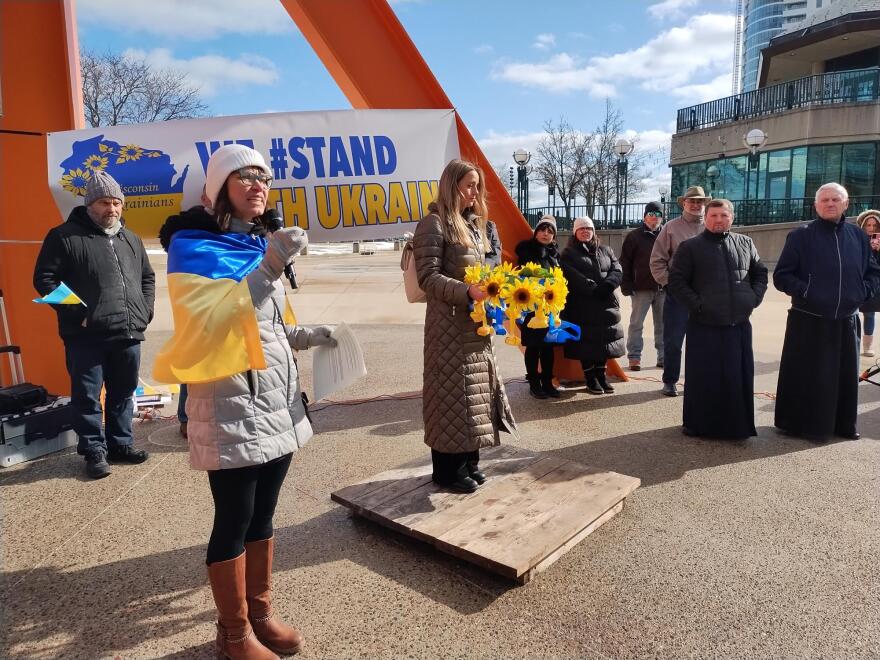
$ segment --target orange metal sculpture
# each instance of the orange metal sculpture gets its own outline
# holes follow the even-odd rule
[[[0,72],[3,112],[0,122],[0,178],[6,185],[0,200],[0,288],[5,293],[12,338],[0,338],[22,346],[28,378],[60,393],[69,391],[61,343],[57,336],[55,316],[50,308],[32,304],[31,274],[40,243],[48,229],[61,221],[47,184],[46,133],[82,127],[82,104],[74,0],[52,0],[36,3],[26,0],[5,0],[0,3]],[[280,0],[355,108],[412,109],[454,107],[385,0],[362,0],[343,4],[321,0]],[[492,218],[498,226],[506,259],[513,261],[513,246],[531,235],[531,230],[460,117],[456,117],[461,157],[478,163],[485,172]],[[577,375],[577,365],[571,362],[562,375]]]

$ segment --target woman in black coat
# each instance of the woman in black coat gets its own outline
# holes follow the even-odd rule
[[[600,245],[591,218],[583,217],[574,219],[573,233],[561,256],[561,265],[568,284],[569,292],[562,318],[581,327],[581,338],[578,342],[567,341],[563,347],[566,358],[580,360],[584,372],[588,392],[592,394],[612,393],[615,389],[606,381],[605,364],[608,359],[622,356],[625,350],[619,303],[615,291],[621,284],[622,270],[611,248]]]
[[[535,313],[529,313],[518,325],[520,330],[521,342],[525,349],[525,363],[531,396],[539,399],[556,398],[560,396],[559,392],[553,385],[554,346],[544,341],[549,328],[530,328],[526,325]],[[544,215],[537,224],[532,238],[519,243],[515,250],[520,267],[529,262],[535,263],[544,268],[559,267],[559,255],[556,240],[557,228],[555,218],[550,215]],[[540,361],[540,374],[537,372]]]

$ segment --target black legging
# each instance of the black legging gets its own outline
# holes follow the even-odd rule
[[[541,378],[545,380],[552,378],[554,363],[554,348],[552,344],[544,343],[540,346],[530,346],[525,348],[525,353],[524,357],[527,374],[531,375],[538,376],[538,367],[539,361],[541,366]]]
[[[231,469],[208,471],[208,477],[215,507],[214,522],[207,552],[207,564],[236,558],[243,552],[245,543],[271,538],[273,534],[272,521],[280,489],[290,466],[292,454],[288,454],[263,464]]]

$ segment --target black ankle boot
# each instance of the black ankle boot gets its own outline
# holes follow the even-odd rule
[[[559,398],[560,394],[559,390],[553,386],[552,377],[548,379],[542,379],[541,386],[543,391],[547,397],[554,398]]]
[[[599,385],[602,389],[604,393],[614,393],[614,388],[608,383],[606,377],[605,366],[594,369],[596,375],[596,379]]]
[[[588,393],[595,395],[601,395],[604,391],[597,379],[593,369],[589,369],[584,371],[585,375],[586,387]]]
[[[544,391],[541,385],[540,381],[538,377],[533,376],[528,378],[530,393],[532,397],[539,399],[546,399],[547,395]]]

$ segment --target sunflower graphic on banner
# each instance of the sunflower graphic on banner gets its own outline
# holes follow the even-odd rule
[[[179,175],[169,156],[162,151],[135,144],[121,144],[99,135],[89,139],[73,143],[71,155],[59,164],[63,172],[59,181],[62,188],[73,196],[84,197],[86,187],[94,172],[100,170],[107,172],[119,183],[125,195],[124,216],[128,227],[140,235],[155,236],[167,217],[180,212],[182,203],[184,183],[188,172],[188,164]]]

